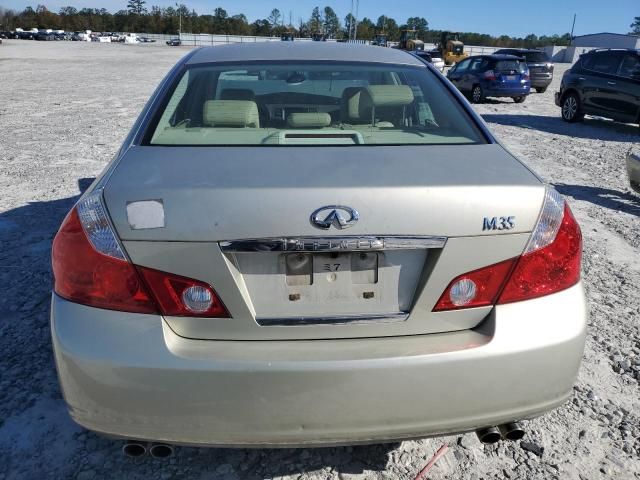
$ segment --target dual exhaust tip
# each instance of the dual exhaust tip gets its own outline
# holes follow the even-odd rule
[[[153,458],[162,459],[171,457],[174,453],[174,448],[172,445],[160,443],[151,443],[151,444],[133,441],[127,441],[123,446],[122,451],[124,455],[130,458],[137,458],[142,457],[148,454]]]
[[[493,444],[502,439],[513,441],[521,440],[524,436],[525,432],[521,425],[517,422],[512,422],[501,425],[483,428],[476,431],[476,434],[481,443],[486,444]]]
[[[503,439],[514,441],[520,440],[524,437],[525,431],[518,422],[512,422],[501,425],[483,428],[476,431],[476,435],[482,444],[493,444]],[[172,445],[160,443],[147,443],[132,441],[126,441],[122,449],[124,455],[130,458],[138,458],[149,454],[152,458],[163,459],[173,456],[174,452],[174,448]]]

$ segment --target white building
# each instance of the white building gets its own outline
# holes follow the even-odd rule
[[[609,48],[614,49],[640,49],[640,36],[627,34],[607,33],[605,32],[574,37],[572,45],[568,47],[560,47],[556,46],[550,47],[545,47],[545,51],[551,57],[553,61],[563,63],[575,63],[581,55],[595,49]]]
[[[606,33],[607,32],[584,35],[575,37],[571,46],[578,47],[606,48],[625,49],[640,49],[640,36],[628,34]]]

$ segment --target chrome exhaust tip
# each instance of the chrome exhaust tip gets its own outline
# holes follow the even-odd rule
[[[126,441],[122,448],[122,451],[124,455],[130,458],[136,458],[144,456],[147,452],[147,446],[143,443],[132,441]]]
[[[476,430],[476,434],[481,443],[486,444],[493,444],[499,441],[502,437],[500,431],[497,427],[493,426],[492,427],[488,427],[481,429]]]
[[[152,444],[149,450],[150,455],[154,458],[162,459],[171,457],[174,453],[174,447],[168,444],[156,443],[157,444]]]
[[[514,441],[520,440],[525,436],[525,432],[521,425],[517,422],[511,422],[499,426],[500,433],[504,439]]]

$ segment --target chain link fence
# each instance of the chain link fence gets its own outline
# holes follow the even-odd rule
[[[183,46],[212,46],[233,43],[253,43],[262,42],[281,41],[280,37],[272,37],[233,35],[181,33],[181,35],[153,34],[138,33],[137,36],[150,38],[160,42],[164,42],[179,37]],[[494,47],[476,46],[465,45],[465,51],[469,56],[476,55],[491,54],[499,48]],[[361,40],[349,40],[348,43],[365,44],[369,44],[370,40]],[[435,44],[425,43],[425,50],[431,50],[437,47]],[[295,41],[312,41],[312,38],[295,38]],[[335,39],[328,39],[327,42],[335,42]]]

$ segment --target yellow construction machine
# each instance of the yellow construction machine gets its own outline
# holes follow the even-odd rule
[[[375,45],[380,46],[387,47],[388,45],[387,35],[383,33],[379,33],[375,35],[373,40],[371,41],[371,45]]]
[[[399,49],[409,51],[424,50],[424,41],[417,39],[417,34],[415,29],[405,29],[407,30],[402,30],[398,46]]]
[[[440,41],[437,47],[446,65],[452,65],[468,57],[468,54],[464,52],[464,45],[460,38],[460,34],[457,32],[451,32],[443,31],[441,35]]]

